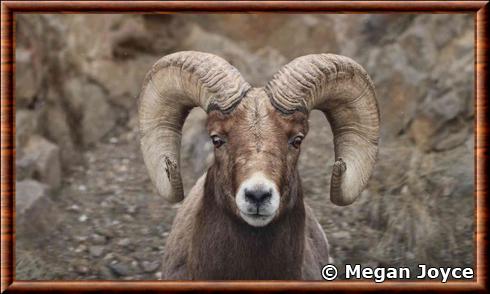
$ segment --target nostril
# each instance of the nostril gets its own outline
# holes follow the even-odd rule
[[[247,189],[243,192],[245,192],[245,196],[248,201],[258,204],[262,203],[268,199],[271,198],[272,195],[271,190],[264,190],[260,189],[254,190],[247,190]]]

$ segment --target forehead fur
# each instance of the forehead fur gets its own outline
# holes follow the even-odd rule
[[[284,133],[287,135],[300,132],[306,135],[307,129],[307,115],[300,112],[286,115],[276,110],[271,103],[269,98],[262,88],[255,88],[248,92],[246,97],[243,98],[241,102],[231,114],[224,114],[218,111],[213,111],[208,114],[208,130],[215,133],[225,135],[234,130],[246,133],[257,141],[262,141],[274,134]]]

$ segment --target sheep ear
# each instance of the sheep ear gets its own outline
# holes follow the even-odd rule
[[[195,107],[201,107],[206,111],[217,109],[224,112],[232,111],[251,87],[242,77],[238,71],[226,61],[212,54],[189,51],[184,51],[165,56],[155,63],[146,76],[139,98],[139,122],[142,154],[150,177],[159,194],[172,202],[178,202],[184,198],[184,194],[180,172],[180,151],[182,126],[190,110]]]
[[[299,57],[283,67],[265,87],[271,102],[278,111],[287,114],[299,111],[309,112],[313,109],[319,109],[326,115],[334,135],[335,161],[331,179],[331,201],[338,205],[348,205],[355,201],[365,187],[372,173],[378,150],[379,128],[379,113],[374,86],[369,76],[361,66],[351,59],[343,56],[328,54],[318,54]]]

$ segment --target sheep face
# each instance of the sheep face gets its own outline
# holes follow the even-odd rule
[[[294,203],[302,199],[293,199],[291,195],[298,195],[290,191],[297,188],[290,185],[298,181],[293,180],[297,175],[297,163],[300,152],[300,145],[308,130],[307,117],[304,113],[298,112],[293,115],[283,115],[273,107],[263,89],[251,89],[231,114],[224,114],[219,111],[211,111],[208,116],[207,126],[209,134],[215,147],[215,162],[213,166],[218,175],[216,189],[220,189],[221,202],[234,212],[235,216],[252,226],[259,227],[265,226],[287,212],[288,208],[294,207]]]
[[[216,163],[212,168],[215,176],[206,176],[207,186],[222,190],[225,196],[222,202],[230,205],[229,210],[249,224],[262,227],[275,220],[298,200],[287,198],[299,184],[296,167],[300,144],[307,131],[307,116],[314,109],[322,111],[330,124],[333,136],[335,154],[330,183],[330,200],[337,205],[348,205],[354,202],[365,187],[373,170],[377,155],[379,134],[379,112],[373,83],[363,68],[350,58],[332,54],[312,54],[296,58],[281,68],[263,88],[255,88],[245,81],[236,68],[221,58],[208,53],[189,51],[183,51],[165,56],[155,63],[145,78],[139,100],[139,122],[143,157],[150,177],[159,195],[172,202],[184,200],[184,192],[180,171],[181,130],[189,111],[196,106],[208,112],[210,134],[216,147]],[[210,196],[222,194],[210,192]]]

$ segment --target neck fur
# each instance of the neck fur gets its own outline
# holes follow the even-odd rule
[[[210,169],[206,179],[203,202],[198,215],[192,242],[188,269],[193,279],[219,280],[234,279],[300,279],[303,259],[304,242],[305,210],[301,195],[290,195],[299,200],[279,218],[264,227],[256,228],[247,224],[232,213],[230,209],[222,204],[223,196],[216,187],[213,174]],[[290,189],[296,193],[301,193],[300,185],[295,189]]]

